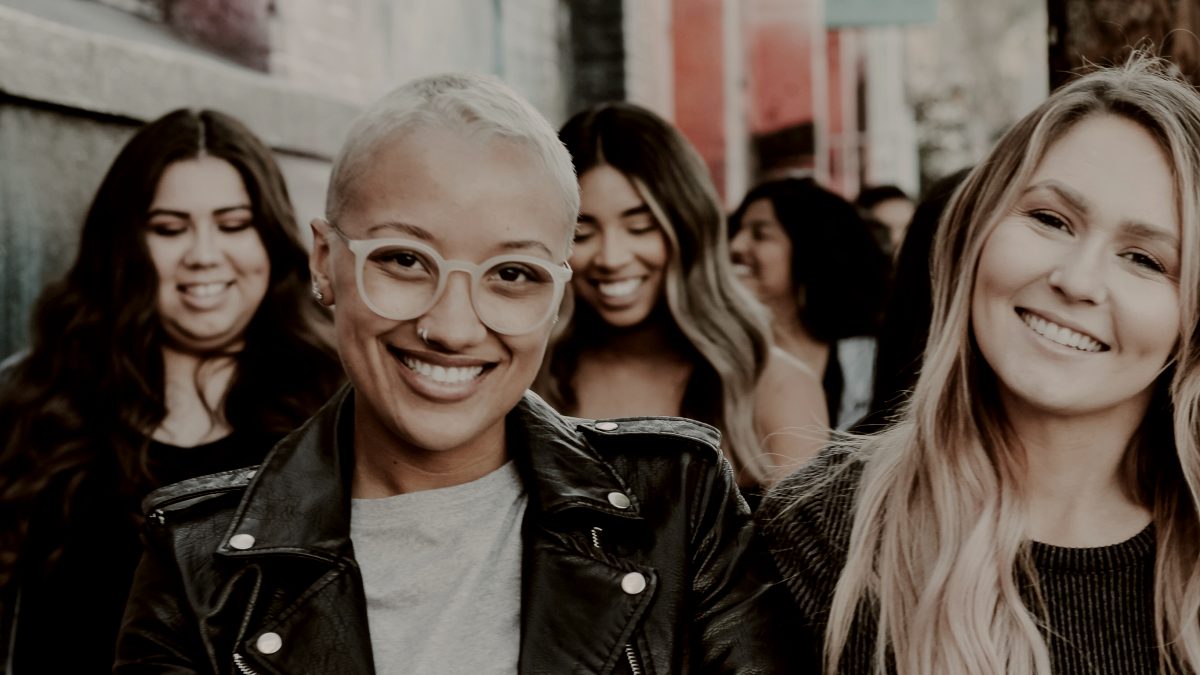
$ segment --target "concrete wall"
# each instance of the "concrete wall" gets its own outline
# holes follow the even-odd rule
[[[26,346],[29,311],[43,284],[61,276],[75,256],[78,230],[92,194],[116,152],[138,125],[180,106],[220,108],[241,119],[276,151],[302,224],[322,212],[329,164],[353,118],[363,104],[403,81],[432,72],[469,71],[500,75],[557,125],[565,118],[570,99],[565,35],[570,0],[289,0],[271,3],[255,0],[253,16],[241,17],[250,33],[267,36],[270,51],[258,66],[203,35],[213,20],[229,20],[229,15],[213,13],[222,3],[193,0],[198,12],[182,30],[153,12],[154,3],[83,0],[0,0],[0,169],[0,357]]]

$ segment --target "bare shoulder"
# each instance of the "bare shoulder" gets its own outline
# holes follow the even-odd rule
[[[820,379],[807,364],[778,346],[772,346],[769,353],[759,387],[765,386],[794,384],[810,385],[820,389],[821,385]]]
[[[823,388],[820,380],[810,367],[794,356],[777,347],[772,347],[763,372],[756,389],[756,408],[780,409],[777,413],[788,416],[799,416],[807,423],[828,424]]]
[[[829,420],[821,381],[806,364],[778,348],[773,347],[756,390],[755,407],[755,423],[766,450],[776,456],[776,464],[783,476],[798,463],[813,457],[828,441]]]

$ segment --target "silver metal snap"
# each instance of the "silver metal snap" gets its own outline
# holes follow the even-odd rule
[[[273,654],[279,651],[282,646],[282,639],[280,635],[274,632],[266,632],[259,636],[256,641],[256,647],[258,651],[264,654]]]
[[[623,493],[614,491],[607,494],[607,498],[610,504],[616,508],[621,509],[628,509],[631,505],[631,501],[629,497]]]
[[[624,592],[630,595],[634,595],[639,594],[646,589],[647,583],[645,576],[638,572],[632,572],[625,575],[621,581],[621,587]]]
[[[233,535],[229,541],[229,547],[239,550],[247,550],[253,547],[255,543],[255,537],[252,535],[244,533]]]
[[[607,421],[602,422],[595,423],[595,428],[601,431],[613,431],[618,428],[618,424],[613,422]]]

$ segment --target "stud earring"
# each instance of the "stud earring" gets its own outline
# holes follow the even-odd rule
[[[319,287],[318,282],[314,280],[312,283],[312,294],[315,299],[319,302],[323,302],[324,296]]]

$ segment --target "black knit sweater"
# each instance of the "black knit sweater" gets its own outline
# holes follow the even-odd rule
[[[1153,620],[1153,585],[1155,538],[1152,525],[1120,544],[1096,548],[1066,548],[1031,542],[1032,557],[1049,616],[1049,630],[1044,630],[1055,675],[1093,674],[1134,675],[1159,672]],[[756,516],[784,581],[794,601],[801,635],[797,636],[797,647],[806,652],[807,672],[820,673],[822,642],[836,583],[845,561],[851,527],[853,498],[861,475],[861,465],[846,449],[830,448],[770,492]],[[840,670],[849,675],[870,674],[874,652],[874,627],[858,619],[852,627]]]

